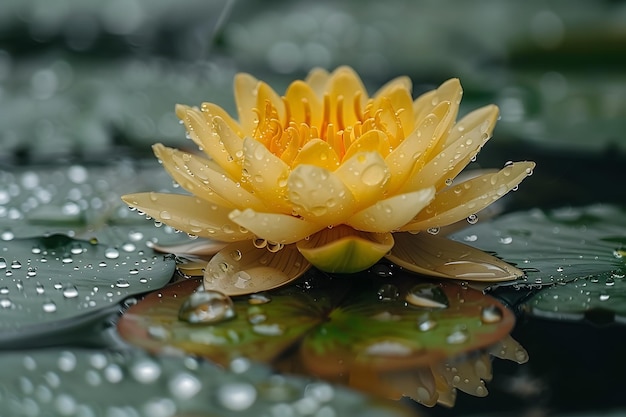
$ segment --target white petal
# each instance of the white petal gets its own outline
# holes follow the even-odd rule
[[[381,233],[393,231],[403,226],[413,219],[435,196],[435,189],[433,187],[406,194],[398,195],[378,202],[372,206],[353,215],[347,222],[347,224],[358,230]]]
[[[242,231],[239,226],[228,219],[230,209],[211,204],[197,197],[177,194],[168,194],[149,192],[122,196],[123,200],[130,206],[136,208],[152,218],[193,235],[225,241],[236,241],[244,239],[250,239],[251,235],[246,231]]]
[[[351,192],[336,174],[325,169],[310,165],[300,165],[291,172],[288,181],[288,197],[297,213],[304,218],[313,222],[325,225],[339,224],[349,217],[353,212],[355,202]]]
[[[250,209],[247,209],[242,211],[236,210],[230,213],[230,220],[245,228],[260,238],[276,243],[287,244],[299,241],[320,230],[323,226],[309,222],[303,219],[289,215],[277,213],[272,213],[256,212]]]
[[[209,261],[204,274],[204,289],[209,290],[216,290],[231,296],[247,294],[269,290],[286,284],[298,278],[311,266],[293,245],[286,246],[276,252],[271,252],[265,248],[256,248],[250,240],[229,245],[218,253]]]
[[[394,233],[395,244],[387,258],[394,263],[414,272],[430,276],[475,281],[501,281],[512,280],[524,275],[522,271],[502,261],[475,248],[444,238],[425,233],[414,234],[406,233]]]
[[[443,190],[437,194],[432,203],[419,213],[414,220],[400,230],[415,231],[443,227],[463,219],[483,209],[503,196],[516,186],[527,176],[531,174],[535,164],[531,162],[518,162],[507,166],[496,173],[482,175]]]

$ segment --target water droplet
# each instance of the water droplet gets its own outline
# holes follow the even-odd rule
[[[193,375],[186,372],[182,372],[175,375],[169,380],[168,386],[170,393],[179,400],[189,400],[198,394],[202,388],[202,384],[200,380]]]
[[[230,253],[231,258],[235,261],[237,261],[241,260],[242,256],[242,255],[241,251],[237,250],[235,250]]]
[[[0,269],[5,269],[7,267],[7,263],[5,259],[6,258],[0,257]]]
[[[139,382],[145,384],[153,383],[160,377],[161,373],[161,368],[159,364],[149,359],[145,358],[139,360],[135,363],[134,363],[130,369],[132,376]]]
[[[495,305],[487,306],[482,308],[481,313],[481,321],[488,324],[500,322],[503,317],[503,311],[499,307]]]
[[[7,297],[4,297],[0,298],[0,308],[4,309],[8,309],[13,307],[13,302]]]
[[[427,308],[448,308],[449,302],[441,287],[435,284],[425,283],[427,284],[420,284],[416,285],[410,289],[405,298],[406,301],[415,306]]]
[[[117,280],[115,286],[119,288],[126,288],[130,287],[130,283],[125,279],[121,278]]]
[[[367,355],[374,356],[398,356],[402,357],[407,356],[412,354],[414,350],[413,347],[401,342],[397,341],[389,341],[385,340],[385,341],[376,342],[366,347],[365,352]]]
[[[435,235],[439,233],[440,229],[439,227],[430,227],[432,228],[428,228],[427,231],[430,234]]]
[[[467,222],[471,224],[476,224],[478,221],[478,216],[476,214],[472,214],[467,217]]]
[[[381,286],[377,292],[379,300],[384,301],[392,301],[397,300],[400,295],[399,290],[395,285],[391,284],[385,284]]]
[[[57,311],[57,306],[55,302],[51,300],[47,300],[42,306],[44,312],[48,313],[52,313]]]
[[[252,328],[253,332],[263,335],[268,336],[278,336],[283,334],[283,328],[278,324],[255,324]]]
[[[446,339],[447,343],[452,344],[460,344],[464,343],[469,339],[469,335],[467,331],[463,329],[456,329],[446,337]]]
[[[371,165],[364,170],[361,175],[360,179],[365,185],[370,186],[382,185],[388,177],[389,175],[384,168],[379,165]]]
[[[72,284],[66,284],[63,288],[62,293],[65,298],[76,298],[79,294],[77,288]]]
[[[437,326],[437,322],[431,319],[427,316],[426,316],[419,318],[417,324],[419,330],[424,332],[432,329],[436,327]]]
[[[248,383],[239,383],[233,382],[231,383],[227,383],[219,387],[216,394],[219,404],[226,409],[234,411],[242,411],[251,407],[257,399],[257,392],[254,386]]]
[[[235,316],[234,306],[232,300],[226,295],[220,292],[207,290],[208,291],[199,291],[189,296],[182,305],[178,315],[179,319],[192,323],[214,323],[229,319]]]
[[[256,293],[250,295],[248,301],[249,304],[253,305],[257,305],[269,303],[271,301],[271,297],[268,294],[264,293]]]
[[[105,250],[105,257],[108,259],[116,259],[120,256],[119,252],[116,248],[110,247]]]

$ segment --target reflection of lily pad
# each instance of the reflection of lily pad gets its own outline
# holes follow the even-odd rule
[[[587,310],[602,309],[614,312],[621,317],[626,316],[622,301],[626,295],[626,288],[623,278],[626,269],[623,254],[626,244],[626,211],[612,206],[596,205],[587,207],[556,210],[547,213],[537,210],[506,215],[492,222],[485,222],[453,236],[457,239],[470,242],[481,249],[493,251],[508,261],[527,271],[526,281],[512,283],[516,288],[558,284],[553,287],[545,289],[526,302],[526,309],[537,314],[563,318],[582,318]]]
[[[154,290],[161,287],[171,279],[175,265],[174,260],[170,257],[148,253],[139,250],[127,251],[92,242],[73,239],[64,235],[54,235],[45,237],[11,240],[0,245],[0,338],[5,348],[15,341],[30,339],[35,344],[59,343],[60,339],[46,339],[45,334],[77,326],[101,314],[109,307],[115,306],[122,300],[131,295]]]
[[[0,380],[0,399],[2,410],[10,415],[31,416],[39,415],[54,416],[152,416],[168,417],[186,415],[221,416],[268,416],[287,415],[284,410],[293,410],[289,416],[319,415],[344,416],[407,416],[406,412],[398,405],[383,403],[345,389],[304,378],[273,376],[268,369],[240,359],[229,364],[229,371],[190,357],[152,357],[136,351],[121,353],[110,352],[53,350],[32,352],[26,355],[21,352],[0,355],[0,364],[4,375]]]
[[[513,314],[494,299],[470,288],[451,282],[433,284],[420,282],[412,275],[398,274],[391,282],[365,275],[352,280],[316,276],[309,280],[311,273],[303,277],[306,285],[285,287],[274,291],[234,298],[234,307],[236,315],[218,323],[197,324],[179,320],[178,313],[185,301],[199,287],[199,280],[190,280],[174,284],[148,296],[128,310],[117,325],[121,335],[132,343],[153,351],[166,351],[174,348],[205,356],[225,365],[234,356],[244,355],[252,359],[279,362],[282,368],[300,370],[347,383],[350,373],[383,372],[390,370],[414,370],[466,352],[491,346],[508,335],[514,324]],[[283,355],[297,353],[287,361]]]

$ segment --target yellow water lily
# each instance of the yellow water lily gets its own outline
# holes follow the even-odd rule
[[[204,269],[204,287],[233,295],[260,291],[280,286],[302,275],[312,265],[327,272],[352,273],[367,269],[384,257],[409,270],[432,276],[470,280],[510,280],[524,274],[520,270],[474,248],[435,235],[436,230],[473,216],[515,187],[534,169],[534,162],[509,163],[500,171],[486,173],[461,182],[454,181],[490,137],[499,113],[493,104],[474,111],[456,122],[462,91],[458,78],[446,81],[437,89],[412,99],[410,78],[397,77],[369,96],[359,76],[350,67],[341,67],[331,72],[314,68],[305,79],[292,82],[282,97],[267,84],[247,74],[237,74],[234,84],[238,120],[214,103],[203,103],[200,108],[178,105],[175,112],[185,125],[189,136],[203,152],[203,156],[155,144],[153,150],[173,179],[192,195],[148,192],[123,196],[123,200],[130,206],[177,229],[204,238],[210,253],[216,252]]]

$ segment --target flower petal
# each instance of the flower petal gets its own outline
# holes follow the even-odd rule
[[[383,86],[379,88],[373,96],[373,98],[378,98],[378,97],[391,95],[392,92],[398,88],[404,89],[410,93],[412,89],[412,81],[410,77],[406,76],[399,76],[384,84]]]
[[[242,211],[236,209],[230,213],[229,217],[232,221],[248,230],[260,238],[273,242],[283,244],[289,244],[305,238],[319,230],[322,226],[312,223],[300,218],[285,214],[258,212],[251,209],[246,209]]]
[[[243,156],[244,178],[249,186],[257,196],[262,196],[263,200],[268,201],[274,210],[284,212],[290,214],[292,210],[291,205],[286,199],[287,182],[290,172],[290,167],[278,157],[270,152],[262,143],[250,138],[246,138],[243,142]]]
[[[221,107],[213,103],[208,102],[204,102],[201,106],[201,111],[208,123],[212,122],[215,117],[220,117],[228,126],[231,130],[237,134],[240,138],[246,136],[243,131],[240,124],[236,121]]]
[[[531,174],[535,164],[531,162],[519,162],[509,165],[495,173],[482,175],[441,191],[436,196],[429,206],[424,209],[416,217],[413,221],[400,229],[406,231],[415,231],[446,226],[476,213],[500,198],[521,182],[527,176]]]
[[[313,165],[333,171],[341,164],[338,156],[334,149],[326,141],[319,139],[312,139],[305,143],[296,155],[291,164],[292,168],[301,165]]]
[[[309,262],[319,269],[327,272],[346,273],[352,273],[362,271],[370,267],[383,257],[394,244],[394,239],[390,233],[370,233],[357,231],[347,226],[342,225],[331,229],[325,229],[314,235],[310,239],[299,241],[297,245],[298,249]]]
[[[384,157],[389,154],[390,144],[386,134],[378,130],[370,130],[363,134],[348,147],[343,157],[344,161],[352,157],[358,153],[365,152],[377,152]]]
[[[416,122],[424,118],[433,111],[434,108],[440,103],[444,101],[449,101],[451,104],[452,120],[455,120],[462,95],[462,88],[459,79],[454,78],[448,80],[443,83],[435,90],[430,91],[418,97],[413,103],[413,112]]]
[[[288,180],[288,197],[292,204],[296,213],[306,219],[318,223],[326,225],[340,224],[352,214],[355,202],[353,195],[337,175],[330,171],[313,165],[299,165],[291,173]]]
[[[512,280],[524,275],[523,271],[516,268],[499,259],[477,249],[451,240],[426,233],[413,234],[409,233],[394,233],[395,244],[391,252],[385,257],[394,263],[414,272],[425,275],[444,278],[449,278],[474,281],[501,281]]]
[[[428,205],[435,195],[435,191],[434,186],[426,189],[410,193],[398,195],[378,202],[372,206],[353,215],[346,223],[357,230],[381,233],[394,231],[405,225],[415,217],[424,207]]]
[[[390,111],[384,111],[380,114],[381,122],[387,126],[387,130],[394,133],[393,137],[398,139],[398,142],[403,139],[406,135],[414,130],[415,119],[413,113],[413,103],[410,91],[406,89],[404,85],[400,84],[396,84],[394,88],[389,88],[384,95],[375,97],[372,108],[386,109],[388,107],[384,103],[386,102],[390,104]]]
[[[231,162],[233,158],[224,146],[223,142],[221,141],[213,123],[209,123],[200,111],[184,105],[184,112],[180,110],[176,112],[184,115],[182,119],[190,137],[203,151],[207,155],[225,171],[232,177],[236,177],[240,175],[240,166]],[[183,107],[179,105],[178,108]]]
[[[382,198],[387,189],[387,183],[390,177],[390,171],[382,157],[378,152],[361,152],[344,161],[335,173],[348,188],[354,197],[356,202],[356,210],[370,206]]]
[[[309,126],[320,126],[322,117],[322,103],[311,86],[302,81],[298,80],[290,84],[285,94],[285,98],[289,104],[289,109],[291,114],[291,118],[297,123],[305,123]]]
[[[246,231],[242,231],[238,225],[230,221],[228,217],[230,209],[209,203],[197,197],[184,195],[149,192],[125,195],[121,197],[128,205],[137,209],[156,220],[193,235],[224,241],[236,241],[253,237]]]
[[[241,174],[241,161],[243,145],[243,141],[239,133],[231,127],[231,125],[224,119],[220,116],[215,116],[209,121],[212,123],[214,130],[217,135],[213,140],[219,140],[229,156],[228,160],[229,166],[229,172],[233,178],[239,178]]]
[[[193,184],[197,189],[204,190],[209,201],[212,197],[211,191],[215,193],[221,198],[229,203],[228,206],[242,208],[249,207],[258,210],[264,210],[266,207],[262,200],[248,191],[238,183],[234,181],[227,175],[215,169],[211,161],[202,158],[195,155],[183,152],[176,149],[163,147],[165,153],[169,153],[171,160],[175,167],[175,169],[188,171],[189,174],[196,178]],[[201,193],[199,197],[205,197]]]
[[[417,128],[386,157],[386,161],[392,172],[392,177],[388,189],[402,193],[414,191],[425,187],[419,187],[412,185],[420,175],[421,168],[425,165],[431,152],[445,137],[450,118],[450,103],[445,101],[438,104],[429,115],[419,122]]]
[[[231,203],[220,196],[209,186],[198,178],[194,173],[187,168],[186,163],[183,162],[187,154],[175,149],[169,148],[159,143],[153,145],[153,150],[157,158],[161,161],[163,166],[172,178],[186,190],[195,195],[210,203],[225,207],[234,207]],[[221,168],[209,160],[203,159],[203,163],[217,170]]]
[[[305,81],[312,89],[319,99],[322,99],[330,76],[329,72],[322,68],[313,68],[309,73],[305,79]]]
[[[257,98],[256,94],[259,82],[256,78],[249,74],[245,73],[238,73],[234,79],[234,93],[236,106],[239,117],[239,120],[244,136],[253,136],[258,118],[254,110],[256,109],[257,102]]]
[[[286,284],[296,279],[309,269],[310,265],[298,251],[294,245],[288,245],[276,252],[271,252],[265,248],[256,248],[250,240],[229,245],[215,255],[208,263],[204,275],[204,289],[209,290],[215,290],[231,296],[247,294],[269,290]]]
[[[280,120],[285,124],[285,105],[281,97],[266,83],[261,81],[258,84],[256,95],[257,93],[256,109],[260,110],[266,108],[266,104],[267,102],[271,103],[272,108],[276,110],[277,113]]]
[[[457,123],[448,137],[446,147],[440,151],[421,169],[419,174],[408,187],[410,189],[414,187],[424,187],[434,185],[439,189],[443,188],[448,180],[454,179],[477,154],[482,147],[490,138],[498,116],[498,107],[491,105],[477,110],[469,114]]]
[[[364,110],[368,96],[367,92],[359,76],[352,68],[345,66],[341,66],[332,73],[328,82],[327,91],[329,95],[330,103],[330,118],[329,122],[336,126],[338,130],[342,130],[349,126],[353,126],[359,119],[356,108],[357,104]]]
[[[197,257],[204,256],[211,256],[228,245],[228,243],[211,239],[199,239],[189,242],[167,245],[154,244],[152,248],[157,251],[164,253],[170,253],[183,256],[187,256],[192,255]]]

